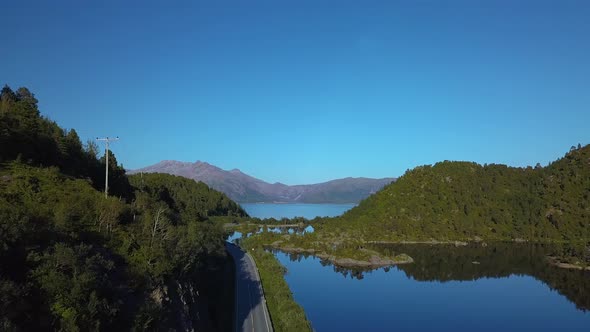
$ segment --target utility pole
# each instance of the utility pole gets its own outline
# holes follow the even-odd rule
[[[109,164],[108,160],[109,152],[109,144],[111,141],[115,141],[120,140],[118,136],[114,138],[105,137],[103,138],[96,138],[97,141],[104,141],[106,146],[105,151],[105,170],[106,168],[105,174],[106,172],[105,179],[105,198],[109,197],[108,196],[108,176]]]

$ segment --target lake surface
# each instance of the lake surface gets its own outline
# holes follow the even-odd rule
[[[416,263],[372,270],[353,270],[335,267],[313,256],[275,252],[276,257],[288,270],[286,278],[296,301],[302,305],[308,317],[317,331],[539,331],[590,331],[590,272],[560,269],[547,264],[545,258],[547,248],[542,246],[507,244],[491,244],[486,247],[475,245],[467,247],[416,245],[379,246],[378,250],[387,253],[406,253],[414,258]]]
[[[395,267],[374,269],[350,269],[338,267],[313,256],[273,251],[278,260],[287,268],[286,280],[297,302],[301,304],[316,331],[541,331],[590,331],[590,272],[560,269],[547,264],[546,255],[555,249],[549,246],[508,243],[492,243],[485,247],[478,244],[461,247],[446,245],[375,245],[369,248],[390,255],[405,253],[414,258],[414,263]],[[299,216],[312,219],[318,216],[338,216],[356,204],[241,204],[252,217],[281,219]],[[239,238],[243,235],[235,232],[230,239]],[[269,229],[278,232],[291,232],[284,229]]]
[[[273,218],[277,219],[286,218],[303,217],[308,219],[312,219],[316,217],[334,217],[342,214],[356,205],[357,204],[282,204],[260,203],[242,203],[240,204],[251,217],[263,218]]]

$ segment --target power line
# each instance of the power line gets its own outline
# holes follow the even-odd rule
[[[111,141],[115,141],[120,140],[118,136],[114,138],[105,137],[103,138],[96,138],[97,141],[104,141],[106,146],[105,149],[105,167],[106,171],[105,180],[105,198],[108,197],[108,175],[109,165],[108,161],[109,149],[109,144]]]

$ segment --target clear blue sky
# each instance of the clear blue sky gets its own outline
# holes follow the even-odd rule
[[[108,135],[122,137],[112,148],[126,168],[139,168],[166,159],[189,161],[203,160],[226,169],[236,168],[267,181],[294,184],[318,182],[346,176],[384,177],[401,175],[409,168],[442,160],[467,160],[482,163],[495,162],[518,166],[545,164],[563,155],[571,145],[590,143],[590,1],[470,1],[206,1],[17,1],[5,1],[0,12],[0,83],[27,87],[38,96],[41,112],[67,128],[75,128],[83,140]]]

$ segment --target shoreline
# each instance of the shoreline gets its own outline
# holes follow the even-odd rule
[[[462,246],[466,246],[471,242],[459,241],[439,241],[435,240],[423,241],[409,241],[403,240],[401,241],[366,241],[363,243],[370,244],[381,244],[385,245],[390,244],[401,244],[408,245],[419,244],[442,245],[454,245],[457,247]],[[475,243],[486,243],[485,242],[478,242],[472,242]]]
[[[590,271],[590,266],[584,266],[576,264],[569,263],[563,262],[557,257],[553,256],[547,256],[546,258],[549,264],[556,267],[564,269],[575,270],[586,271]]]
[[[401,254],[397,255],[392,258],[389,257],[385,258],[374,252],[368,260],[355,259],[347,257],[340,257],[313,249],[308,249],[293,247],[286,247],[286,248],[275,245],[269,245],[270,248],[288,253],[306,253],[330,262],[336,266],[352,268],[355,267],[373,267],[375,268],[392,266],[402,264],[409,264],[414,262],[413,258],[406,254]]]
[[[287,253],[304,254],[309,254],[316,257],[330,262],[335,266],[351,268],[357,267],[362,268],[375,268],[393,266],[403,264],[409,264],[414,262],[413,258],[404,253],[392,257],[383,257],[376,252],[370,251],[371,256],[368,260],[362,259],[358,259],[347,257],[339,257],[316,249],[295,247],[281,247],[279,243],[273,243],[267,246],[272,249]],[[443,245],[454,245],[455,247],[466,246],[470,243],[466,242],[458,241],[441,242],[443,241],[400,241],[396,242],[390,241],[367,241],[366,244],[398,244],[409,245],[420,244]],[[551,256],[546,256],[547,263],[552,266],[563,269],[571,270],[590,271],[590,266],[584,266],[560,261],[559,257]],[[482,246],[487,246],[486,242],[473,242],[476,243],[481,243]],[[510,241],[516,243],[523,243],[519,241]]]

